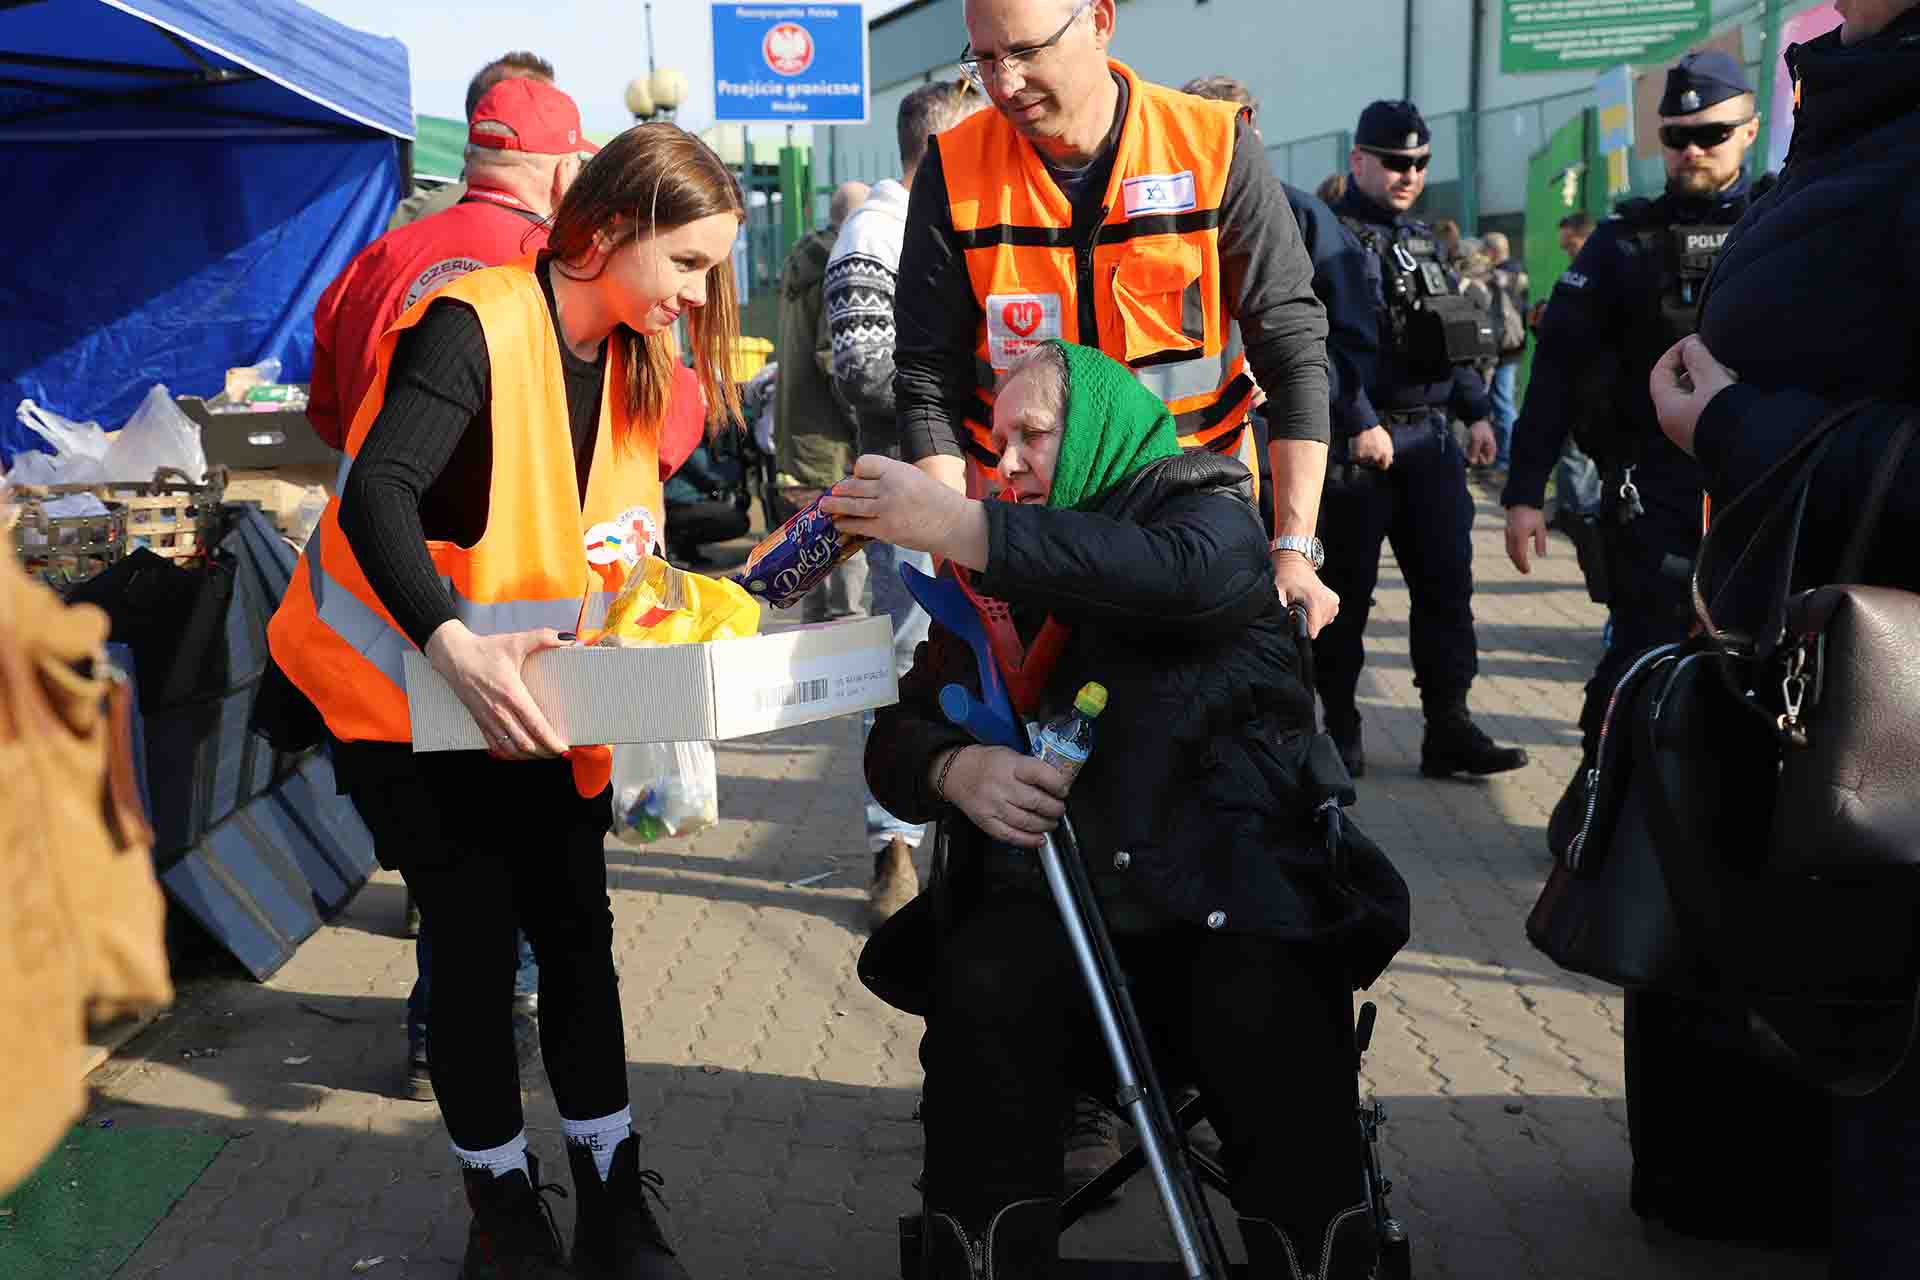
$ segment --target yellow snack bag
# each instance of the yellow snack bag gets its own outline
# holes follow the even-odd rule
[[[604,627],[599,632],[581,635],[581,643],[624,647],[641,645],[698,643],[712,640],[750,637],[758,634],[760,604],[739,584],[682,570],[651,554],[631,569],[627,581],[609,609]]]

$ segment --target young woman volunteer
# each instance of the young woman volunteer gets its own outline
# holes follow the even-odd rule
[[[405,314],[381,341],[376,378],[346,440],[351,472],[324,516],[269,633],[275,661],[318,708],[333,740],[340,782],[437,927],[429,1053],[435,1088],[473,1214],[463,1274],[467,1280],[606,1275],[628,1280],[685,1280],[646,1199],[661,1177],[640,1167],[630,1116],[603,853],[610,816],[606,749],[567,749],[527,692],[520,670],[528,655],[568,643],[584,601],[618,588],[632,559],[662,537],[661,475],[696,442],[661,440],[676,359],[671,328],[685,314],[699,383],[713,411],[737,410],[724,356],[738,331],[729,256],[745,210],[736,182],[707,146],[670,124],[626,131],[588,162],[554,214],[547,252],[460,278]],[[578,1205],[572,1272],[566,1271],[524,1132],[509,1003],[516,923],[530,936],[541,966],[541,1036],[548,1076],[563,1119]],[[413,754],[401,658],[410,646],[423,650],[492,743],[490,750]]]

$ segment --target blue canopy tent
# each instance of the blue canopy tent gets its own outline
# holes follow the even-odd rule
[[[213,395],[228,368],[278,356],[287,381],[306,381],[312,361],[311,313],[320,293],[358,251],[381,233],[408,180],[413,129],[407,51],[400,42],[355,31],[291,0],[0,0],[0,186],[12,231],[0,294],[0,455],[30,444],[13,422],[15,404],[25,396],[70,418],[119,427],[156,381],[179,393]]]

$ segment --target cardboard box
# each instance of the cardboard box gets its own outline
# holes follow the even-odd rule
[[[259,506],[282,534],[298,534],[303,540],[310,529],[302,527],[303,509],[317,520],[317,512],[310,510],[314,502],[323,507],[332,490],[332,471],[323,467],[296,467],[235,471],[229,475],[223,498],[226,503],[250,503]]]
[[[897,699],[891,620],[882,616],[790,629],[748,639],[637,648],[577,647],[538,653],[528,660],[523,674],[534,698],[569,745],[733,739],[893,704]],[[405,655],[405,672],[415,751],[484,749],[488,745],[468,712],[422,654],[413,650]]]

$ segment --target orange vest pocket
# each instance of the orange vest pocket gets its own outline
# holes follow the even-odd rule
[[[1177,236],[1147,236],[1128,242],[1117,256],[1113,269],[1112,292],[1127,361],[1163,352],[1197,350],[1204,347],[1204,320],[1198,325],[1201,333],[1191,333],[1185,319],[1189,291],[1197,293],[1202,275],[1202,250],[1196,242]]]

